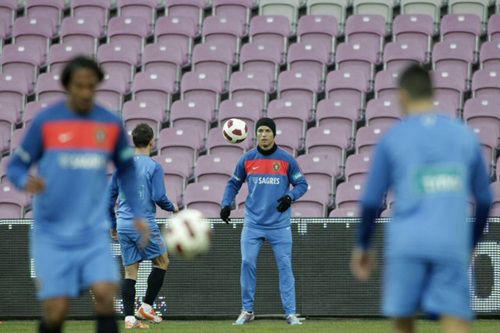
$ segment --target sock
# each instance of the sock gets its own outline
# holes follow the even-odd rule
[[[97,315],[97,333],[119,333],[119,332],[116,320],[114,315]]]
[[[152,306],[163,284],[163,282],[166,271],[162,269],[154,267],[148,278],[148,285],[145,297],[144,298],[144,303],[148,304]]]
[[[125,315],[128,316],[133,316],[134,314],[135,297],[136,293],[135,287],[136,283],[136,281],[131,279],[125,279],[122,285],[122,295],[124,310]]]
[[[45,321],[42,320],[40,323],[39,328],[39,333],[62,333],[62,325],[56,326],[58,327],[53,327],[49,328],[45,322]]]

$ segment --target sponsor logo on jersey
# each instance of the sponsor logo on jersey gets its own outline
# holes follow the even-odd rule
[[[302,177],[302,174],[299,172],[297,173],[292,176],[293,180],[296,180]]]
[[[414,174],[414,182],[417,192],[423,194],[452,193],[456,193],[462,191],[464,187],[463,180],[464,178],[462,169],[454,166],[438,166],[436,167],[423,167],[418,169]]]
[[[63,153],[58,156],[58,163],[61,168],[68,169],[85,169],[89,170],[102,169],[106,167],[106,162],[107,160],[104,155],[91,153],[79,154],[69,154]]]
[[[258,185],[262,184],[267,185],[280,185],[280,178],[278,177],[252,177],[252,179],[253,183]]]

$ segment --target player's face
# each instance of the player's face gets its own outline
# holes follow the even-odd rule
[[[69,105],[76,113],[87,113],[91,110],[96,88],[99,82],[97,74],[93,70],[85,68],[80,68],[73,72],[67,89],[69,94]]]
[[[271,129],[267,126],[260,126],[257,130],[257,138],[259,147],[264,150],[267,150],[272,148],[274,144],[274,135]]]

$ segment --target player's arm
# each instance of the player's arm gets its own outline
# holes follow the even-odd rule
[[[115,171],[112,176],[108,191],[108,200],[107,207],[108,217],[111,224],[111,229],[116,229],[117,222],[116,221],[115,206],[119,193],[119,189],[117,179],[117,172]]]
[[[152,199],[161,209],[172,212],[176,211],[176,206],[167,198],[166,191],[163,179],[163,171],[160,165],[156,163],[156,166],[152,176]]]
[[[22,141],[20,146],[16,150],[8,166],[7,171],[8,178],[16,187],[35,193],[37,193],[43,190],[45,186],[44,180],[38,177],[30,177],[28,173],[31,165],[37,162],[42,157],[43,151],[42,122],[38,116],[33,121],[28,131]]]
[[[245,181],[247,176],[245,168],[245,162],[244,158],[241,158],[236,167],[233,175],[228,182],[225,189],[221,205],[222,209],[220,215],[221,219],[227,223],[230,221],[229,217],[232,203],[234,200],[242,185]]]
[[[475,148],[475,154],[470,176],[471,182],[471,190],[476,202],[475,217],[475,221],[473,229],[473,247],[475,247],[483,234],[483,231],[486,225],[492,201],[492,196],[490,186],[489,179],[480,149],[479,145],[476,141]]]

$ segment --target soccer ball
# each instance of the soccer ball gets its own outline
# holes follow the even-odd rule
[[[210,246],[212,232],[209,224],[204,218],[200,211],[192,209],[187,209],[181,211],[173,216],[169,222],[164,234],[165,241],[167,246],[168,252],[173,255],[186,259],[192,259],[208,251]]]
[[[245,140],[248,134],[248,127],[246,123],[242,120],[236,118],[232,118],[225,122],[222,133],[225,139],[229,142],[234,144],[239,143]]]

